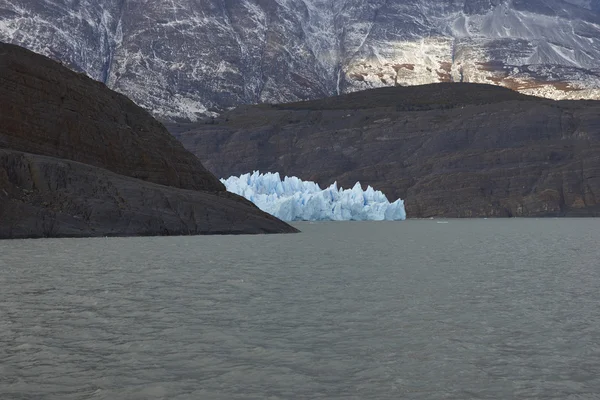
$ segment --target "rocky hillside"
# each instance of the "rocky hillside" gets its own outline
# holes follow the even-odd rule
[[[498,84],[527,93],[554,98],[600,98],[600,2],[595,0],[187,0],[134,2],[126,0],[0,0],[0,40],[19,44],[54,58],[126,95],[162,119],[193,119],[242,104],[286,102],[317,98],[376,87],[444,82],[474,82]]]
[[[347,187],[358,181],[381,190],[391,199],[404,198],[408,217],[585,216],[600,216],[600,101],[554,101],[527,96],[496,86],[472,84],[436,84],[422,86],[375,89],[316,101],[277,105],[243,106],[216,119],[194,124],[174,124],[169,127],[187,148],[204,160],[206,167],[218,176],[225,177],[255,170],[278,172],[327,185],[335,181]]]
[[[0,43],[0,238],[22,237],[136,235],[216,233],[291,232],[293,228],[263,213],[243,199],[225,192],[222,184],[159,123],[146,112],[124,96],[108,89],[101,83],[71,71],[54,61],[16,46]]]
[[[13,45],[0,43],[0,62],[2,89],[0,93],[0,147],[72,160],[108,169],[114,172],[161,184],[188,189],[221,191],[225,188],[216,178],[206,171],[199,160],[183,148],[181,144],[170,135],[163,125],[123,95],[107,89],[104,84],[92,80],[83,74],[77,74],[47,58]]]

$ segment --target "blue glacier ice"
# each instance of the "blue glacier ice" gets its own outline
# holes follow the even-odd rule
[[[337,182],[322,190],[316,182],[304,181],[296,177],[285,177],[281,180],[279,173],[271,173],[261,174],[258,170],[238,177],[233,176],[226,179],[221,179],[228,191],[238,194],[251,201],[262,210],[275,216],[285,221],[354,220],[406,220],[406,214],[403,200],[399,199],[391,204],[381,191],[376,191],[370,185],[364,191],[358,181],[352,189],[337,188]]]

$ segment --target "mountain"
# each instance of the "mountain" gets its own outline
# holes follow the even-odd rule
[[[274,172],[318,182],[323,188],[337,180],[339,186],[348,187],[358,181],[376,188],[392,199],[404,198],[408,217],[600,216],[600,101],[555,101],[524,95],[498,86],[461,83],[443,83],[420,86],[380,88],[314,101],[275,105],[244,106],[203,123],[173,124],[167,127],[181,140],[185,147],[203,159],[207,168],[222,178],[256,170]]]
[[[473,82],[497,84],[528,93],[555,99],[582,98],[599,99],[600,93],[600,0],[168,0],[0,0],[0,40],[21,45],[60,61],[126,95],[163,120],[195,119],[201,116],[212,115],[241,104],[289,102],[323,97],[376,87],[444,82]]]
[[[74,72],[47,58],[17,46],[0,43],[0,238],[72,236],[175,235],[209,233],[248,233],[295,232],[294,228],[264,213],[242,197],[226,192],[224,186],[158,122],[148,113],[123,95],[110,90],[101,83]]]

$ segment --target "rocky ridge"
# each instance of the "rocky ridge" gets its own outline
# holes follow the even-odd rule
[[[167,126],[188,149],[203,159],[208,169],[224,178],[255,170],[275,172],[317,182],[324,188],[335,181],[347,188],[357,181],[383,191],[389,198],[404,198],[408,217],[600,216],[600,101],[554,101],[524,95],[504,88],[488,85],[458,83],[374,89],[315,101],[275,105],[243,106],[216,119],[194,124],[174,124]]]
[[[146,112],[124,96],[108,89],[101,83],[71,71],[52,60],[16,46],[0,43],[0,238],[66,236],[178,235],[186,234],[294,232],[294,228],[260,211],[245,199],[226,192],[223,185],[159,123]]]
[[[218,113],[241,104],[289,102],[323,97],[377,87],[445,82],[474,82],[496,84],[531,94],[557,99],[600,98],[600,4],[598,0],[232,0],[187,0],[134,2],[127,0],[0,0],[0,40],[19,44],[60,61],[126,95],[164,120],[195,119]]]

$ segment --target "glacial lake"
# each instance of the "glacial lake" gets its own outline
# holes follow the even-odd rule
[[[22,240],[0,242],[0,400],[11,399],[457,399],[600,399],[600,219],[482,219],[478,220],[412,220],[401,222],[298,223],[302,234],[290,235]]]

